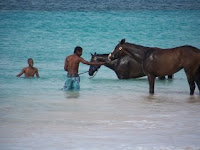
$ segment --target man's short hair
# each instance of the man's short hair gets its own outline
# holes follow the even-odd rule
[[[82,51],[82,47],[78,46],[76,48],[75,46],[74,53],[76,53],[78,51]]]
[[[28,58],[28,60],[27,61],[33,60],[32,61],[34,60],[32,58]]]

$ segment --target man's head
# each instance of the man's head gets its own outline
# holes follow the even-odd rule
[[[27,61],[29,66],[32,67],[33,67],[34,62],[32,58],[29,58]]]
[[[82,47],[78,46],[76,48],[75,46],[74,53],[77,54],[79,56],[83,55],[82,54],[82,50],[83,51]]]

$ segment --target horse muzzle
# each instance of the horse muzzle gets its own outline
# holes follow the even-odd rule
[[[92,72],[88,72],[89,76],[93,76],[94,73]]]
[[[112,53],[111,52],[108,56],[108,60],[111,61],[111,57]]]
[[[108,60],[110,60],[111,61],[119,58],[119,56],[115,54],[115,55],[112,53],[111,52],[108,56]]]

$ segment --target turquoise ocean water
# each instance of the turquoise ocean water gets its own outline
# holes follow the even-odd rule
[[[110,53],[122,38],[126,38],[127,42],[148,46],[165,48],[169,48],[184,45],[190,45],[200,48],[200,0],[194,1],[169,0],[165,1],[150,0],[100,1],[102,2],[88,0],[84,1],[53,1],[45,2],[37,0],[17,2],[13,1],[1,1],[0,6],[0,128],[0,149],[107,149],[136,149],[140,150],[175,149],[195,150],[200,148],[199,140],[200,136],[200,100],[198,88],[193,96],[189,96],[189,87],[183,70],[175,74],[173,80],[156,81],[154,97],[148,94],[148,84],[146,77],[138,79],[118,80],[114,72],[106,67],[102,66],[94,78],[90,79],[88,74],[81,75],[81,90],[77,92],[65,92],[61,90],[66,78],[66,73],[63,68],[66,56],[72,54],[75,46],[83,47],[83,58],[89,61],[91,57],[90,53]],[[27,63],[29,56],[34,59],[35,65],[39,70],[40,78],[27,79],[15,77]],[[86,65],[80,65],[79,73],[87,71],[90,67]]]

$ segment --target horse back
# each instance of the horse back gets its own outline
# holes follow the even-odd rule
[[[177,61],[181,61],[183,62],[187,60],[193,59],[198,60],[200,61],[200,50],[197,48],[189,45],[185,45],[183,46],[172,48],[166,49],[154,48],[154,52],[153,53],[162,59],[166,61],[169,60],[171,60],[173,63],[176,59],[180,59]]]
[[[184,46],[182,46],[174,48],[167,49],[153,48],[147,51],[144,61],[143,67],[144,67],[145,72],[152,74],[159,75],[167,75],[172,74],[178,71],[186,66],[194,66],[198,64],[200,64],[200,51],[199,49],[192,46],[186,45]]]
[[[193,64],[191,63],[199,64],[200,66],[200,50],[198,48],[188,45],[184,45],[186,46],[183,46],[179,48],[180,50],[181,56],[182,54],[182,58],[184,58],[185,62],[185,63],[189,63]],[[187,61],[189,62],[186,62]]]

